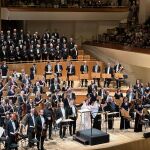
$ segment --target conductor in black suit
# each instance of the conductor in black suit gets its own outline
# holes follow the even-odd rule
[[[97,62],[95,66],[94,64],[92,71],[95,73],[100,73],[101,70],[98,62]],[[94,85],[96,82],[97,79],[98,87],[100,87],[100,78],[94,78]]]
[[[67,119],[68,118],[68,114],[67,109],[64,108],[64,103],[62,102],[60,102],[60,107],[57,111],[56,114],[56,118],[57,120],[61,118],[63,119],[61,120]],[[61,121],[59,124],[60,126],[60,133],[59,131],[60,138],[64,139],[63,138],[65,137],[66,131],[66,127],[62,125],[66,124]]]
[[[111,74],[111,77],[113,76],[113,69],[110,64],[109,62],[107,66],[105,69],[105,73],[107,74]],[[107,84],[107,87],[109,87],[111,80],[111,78],[109,79],[110,78],[106,78],[104,82],[104,88]]]
[[[67,71],[68,85],[68,86],[72,85],[70,86],[73,87],[73,81],[69,81],[69,77],[75,75],[75,67],[72,63],[71,61],[70,63],[67,67],[66,69]]]
[[[88,67],[85,61],[84,64],[81,65],[80,70],[81,74],[87,74],[88,72]],[[82,79],[82,88],[83,86],[84,81],[85,82],[85,86],[86,88],[88,83],[87,79]]]
[[[61,64],[60,65],[58,61],[56,65],[55,64],[55,69],[54,70],[58,77],[61,77],[62,76],[62,72],[63,68]]]

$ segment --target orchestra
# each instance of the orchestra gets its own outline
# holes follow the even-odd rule
[[[66,80],[62,82],[61,78],[63,67],[58,61],[54,67],[54,73],[50,62],[47,63],[45,67],[45,74],[54,74],[49,84],[45,84],[47,79],[45,78],[36,79],[35,82],[31,74],[36,76],[37,69],[36,65],[33,65],[29,76],[23,68],[22,72],[19,75],[14,71],[9,75],[9,69],[6,63],[4,62],[1,67],[2,74],[8,78],[1,80],[0,95],[1,93],[0,110],[0,127],[4,128],[5,131],[3,135],[7,140],[5,146],[8,150],[12,148],[8,147],[14,143],[17,150],[19,141],[23,136],[27,134],[28,140],[28,147],[35,147],[34,143],[37,143],[37,149],[44,150],[44,140],[53,140],[53,129],[57,127],[61,139],[68,137],[67,132],[67,128],[71,136],[76,134],[78,119],[81,119],[82,129],[88,129],[92,127],[102,131],[103,129],[102,125],[106,122],[108,130],[114,129],[115,116],[120,118],[120,130],[130,129],[130,120],[135,121],[134,132],[142,132],[143,120],[146,118],[150,119],[149,112],[144,116],[144,108],[149,108],[150,94],[150,86],[148,82],[145,86],[140,80],[136,81],[135,85],[129,87],[125,94],[120,88],[120,82],[115,91],[113,96],[108,89],[100,85],[100,79],[95,78],[89,83],[87,79],[82,81],[82,87],[85,80],[86,89],[88,94],[81,104],[77,106],[76,101],[77,97],[76,93],[72,87],[72,83],[68,84]],[[116,81],[114,77],[116,72],[121,72],[120,64],[114,67],[110,64],[105,68],[104,73],[111,73],[112,79],[104,78],[105,85],[110,85],[110,83],[113,79]],[[68,77],[75,74],[75,67],[71,61],[67,67],[67,75]],[[86,62],[79,67],[82,74],[90,72],[90,71]],[[97,61],[92,68],[91,72],[102,73],[102,70],[99,66]],[[79,118],[79,111],[80,110],[81,115]]]

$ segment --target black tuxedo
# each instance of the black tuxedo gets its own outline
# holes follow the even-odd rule
[[[54,71],[57,75],[58,76],[62,76],[62,72],[63,68],[62,65],[59,64],[59,70],[58,69],[58,64],[56,64],[54,70]],[[58,70],[59,71],[61,72],[59,74]]]
[[[36,120],[36,116],[35,115],[31,116],[30,112],[28,115],[27,113],[26,124],[24,125],[27,125],[27,133],[29,141],[29,146],[32,146],[32,141],[35,137],[35,130]]]
[[[72,135],[72,133],[75,134],[76,130],[76,124],[77,116],[78,112],[77,114],[77,109],[75,105],[73,106],[75,109],[75,113],[74,115],[73,108],[71,107],[68,108],[68,114],[69,118],[73,120],[74,121],[70,122],[69,131],[70,131],[70,135]],[[72,132],[72,130],[73,130],[73,131]]]
[[[112,77],[113,75],[113,68],[111,66],[108,72],[108,67],[105,68],[105,73],[108,74],[106,73],[111,74]],[[107,83],[107,87],[109,87],[111,80],[112,79],[105,79],[104,86],[104,88]]]
[[[0,75],[5,76],[7,76],[8,68],[8,66],[6,65],[4,66],[3,64],[1,67],[2,74]]]
[[[30,80],[33,80],[34,78],[35,73],[36,75],[36,67],[31,66],[33,67],[30,68]]]
[[[0,53],[0,57],[1,61],[7,61],[8,57],[8,53],[7,50],[3,50],[5,51],[1,50]]]
[[[67,48],[62,48],[61,52],[62,50],[62,56],[64,60],[67,60],[69,53]]]
[[[42,121],[40,116],[39,116],[37,117],[36,118],[36,128],[35,126],[36,131],[36,135],[37,139],[39,142],[37,142],[37,146],[38,150],[41,149],[39,150],[44,150],[44,141],[46,137],[46,130],[47,132],[46,125],[46,120],[44,117],[44,128],[42,125]]]
[[[60,85],[58,84],[52,84],[50,90],[52,93],[53,93],[60,90]]]
[[[42,58],[43,60],[47,60],[49,53],[49,49],[47,48],[43,48],[42,51]]]
[[[80,70],[81,74],[88,73],[88,66],[86,65],[81,65]],[[85,86],[87,86],[88,82],[87,79],[82,79],[82,85],[83,87],[83,82],[85,82]]]
[[[73,64],[71,68],[71,65],[69,66],[67,66],[66,70],[67,70],[68,84],[69,87],[71,83],[71,87],[73,87],[73,81],[69,81],[69,76],[75,75],[75,65],[74,67]]]
[[[57,107],[57,105],[61,100],[62,97],[59,95],[55,96],[57,95],[53,95],[52,98],[52,105],[53,107]]]
[[[96,73],[100,73],[101,70],[99,65],[97,66],[98,65],[93,66],[92,71],[92,72]],[[96,83],[96,79],[99,87],[100,85],[100,78],[94,78],[94,83]]]

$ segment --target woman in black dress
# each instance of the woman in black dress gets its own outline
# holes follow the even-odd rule
[[[136,106],[135,104],[135,109],[134,109],[136,113],[135,121],[134,132],[142,132],[142,125],[141,121],[143,113],[143,109],[142,102],[141,100],[138,100]]]
[[[130,123],[127,117],[126,119],[121,112],[121,117],[120,126],[120,130],[125,129],[131,128],[130,127]],[[122,111],[124,108],[124,111],[128,111],[129,109],[129,104],[127,99],[126,96],[123,100],[123,102],[121,106]]]

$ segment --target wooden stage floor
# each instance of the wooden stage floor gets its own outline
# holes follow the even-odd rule
[[[51,140],[45,141],[45,145],[44,145],[46,150],[148,150],[150,145],[150,139],[145,139],[143,138],[143,134],[145,131],[145,129],[143,127],[143,132],[139,133],[134,133],[133,129],[129,129],[124,131],[119,130],[120,120],[119,118],[115,118],[114,129],[115,130],[109,130],[108,132],[110,135],[110,142],[108,143],[98,145],[94,146],[84,145],[78,142],[73,140],[73,138],[68,134],[68,130],[67,133],[67,138],[63,139],[60,139],[59,137],[59,133],[57,130],[56,134],[53,130],[53,136],[52,134],[53,140]],[[22,145],[20,142],[19,146],[19,150],[24,150],[24,148],[23,148],[25,144],[23,143]],[[102,126],[102,130],[105,131],[105,122]],[[37,147],[30,149],[28,147],[28,150],[37,150]],[[150,131],[150,129],[149,127],[146,131]],[[79,126],[79,119],[77,125]],[[132,128],[134,125],[134,123],[132,123]],[[79,130],[78,128],[77,130]]]

